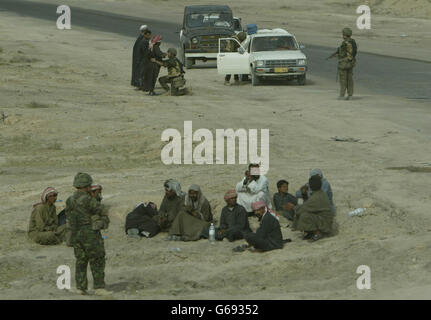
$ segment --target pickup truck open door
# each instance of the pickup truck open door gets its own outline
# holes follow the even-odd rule
[[[219,38],[219,48],[217,56],[217,68],[218,74],[226,75],[227,74],[250,74],[249,54],[241,45],[236,39],[232,38]],[[239,45],[238,52],[231,52],[226,50],[228,45],[229,41],[235,41]]]

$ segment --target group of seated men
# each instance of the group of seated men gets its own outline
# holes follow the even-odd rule
[[[292,222],[292,229],[304,232],[304,239],[316,241],[331,233],[335,209],[332,198],[332,192],[330,184],[323,176],[322,172],[317,169],[311,170],[309,181],[300,188],[294,196],[288,192],[289,183],[285,179],[277,182],[278,192],[274,194],[272,203],[269,193],[268,179],[263,175],[259,175],[259,164],[250,164],[243,179],[237,184],[235,189],[229,190],[225,193],[224,198],[226,205],[222,209],[218,227],[215,236],[216,240],[221,240],[225,238],[229,241],[244,239],[248,244],[234,248],[238,251],[243,251],[252,247],[259,250],[266,251],[282,248],[284,243],[290,240],[283,240],[279,220],[279,214]],[[159,209],[153,202],[142,203],[126,216],[125,231],[129,237],[152,237],[160,232],[168,232],[166,240],[183,241],[193,241],[209,237],[209,226],[214,221],[210,203],[203,194],[200,187],[194,184],[189,187],[187,193],[182,192],[180,183],[172,178],[164,182],[165,194]],[[55,203],[58,193],[52,188],[47,188],[42,195],[42,202],[35,205],[31,217],[29,229],[29,237],[37,243],[47,245],[61,243],[64,239],[64,227],[56,215]],[[256,232],[252,232],[249,223],[250,216],[257,216],[260,221],[260,225]],[[102,186],[94,185],[90,191],[92,196],[101,201]],[[303,198],[303,204],[298,205],[298,198]]]

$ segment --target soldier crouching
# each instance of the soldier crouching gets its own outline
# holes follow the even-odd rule
[[[169,48],[167,52],[168,59],[162,62],[158,61],[153,58],[151,61],[160,65],[168,69],[168,75],[159,78],[159,83],[167,92],[171,91],[171,95],[176,96],[188,94],[189,92],[187,88],[181,89],[178,89],[186,84],[183,75],[185,72],[183,69],[182,63],[176,58],[177,52],[175,48]],[[171,88],[167,85],[171,83]]]

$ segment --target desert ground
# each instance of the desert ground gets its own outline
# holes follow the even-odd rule
[[[192,88],[192,94],[180,97],[162,96],[151,97],[130,87],[132,38],[72,26],[71,30],[57,30],[54,23],[0,11],[0,190],[2,195],[0,235],[0,299],[99,299],[93,295],[81,296],[57,288],[57,266],[69,265],[74,273],[74,250],[66,246],[40,246],[27,239],[27,230],[31,209],[46,186],[54,186],[59,192],[58,212],[73,192],[72,181],[77,171],[89,172],[103,187],[104,203],[110,207],[111,224],[105,235],[107,288],[113,292],[109,299],[269,299],[431,299],[431,197],[429,192],[431,168],[430,103],[376,94],[356,82],[354,100],[337,101],[338,83],[309,74],[306,86],[270,84],[253,88],[249,83],[227,87],[215,68],[196,68],[186,71],[187,85]],[[163,181],[169,178],[180,180],[184,192],[193,183],[198,183],[211,204],[217,220],[224,205],[223,194],[242,179],[247,164],[223,165],[164,165],[159,157],[164,144],[160,136],[165,129],[174,128],[183,133],[184,121],[193,121],[193,129],[206,128],[215,133],[215,129],[270,129],[270,162],[268,174],[271,194],[276,192],[276,182],[283,178],[290,182],[289,191],[293,193],[306,182],[311,169],[320,168],[332,186],[336,208],[336,234],[315,243],[301,241],[301,233],[290,231],[287,219],[279,218],[284,238],[293,239],[283,249],[264,253],[233,253],[232,249],[244,241],[211,244],[206,240],[191,242],[168,242],[163,232],[151,239],[129,240],[124,233],[125,216],[140,202],[153,201],[159,205],[163,196]],[[303,42],[337,47],[340,29],[347,23],[354,25],[358,1],[283,1],[239,1],[231,8],[246,20],[277,28],[282,22],[285,9],[294,32]],[[364,51],[430,61],[430,2],[424,1],[388,1],[369,1],[377,31],[358,33],[356,38]],[[160,19],[182,20],[183,7],[192,1],[128,1],[79,3],[83,7],[139,16],[160,14]],[[356,268],[365,264],[371,268],[371,290],[358,290]],[[367,208],[366,215],[350,218],[347,212],[360,207]],[[254,230],[259,224],[255,218],[250,218]],[[334,141],[333,137],[347,138],[346,142]]]

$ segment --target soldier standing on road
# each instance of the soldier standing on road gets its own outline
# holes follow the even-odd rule
[[[105,255],[104,242],[99,227],[92,223],[95,215],[102,215],[103,211],[103,205],[90,195],[91,187],[93,181],[90,175],[83,173],[78,173],[74,179],[73,186],[78,190],[66,200],[66,209],[67,223],[70,230],[70,236],[67,240],[69,246],[73,246],[76,259],[76,266],[75,275],[77,291],[80,294],[87,294],[88,287],[87,272],[87,267],[89,262],[93,276],[95,295],[107,295],[111,293],[105,289],[104,274],[105,264]]]
[[[343,99],[347,88],[348,95],[344,100],[349,100],[353,94],[353,69],[355,66],[356,62],[357,46],[355,40],[351,38],[352,34],[352,30],[349,28],[342,29],[343,41],[336,53],[338,57],[338,69],[340,84],[340,92],[339,99]]]

